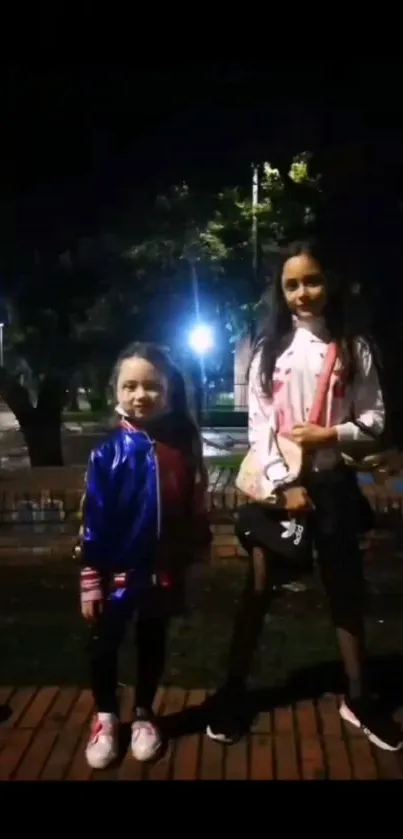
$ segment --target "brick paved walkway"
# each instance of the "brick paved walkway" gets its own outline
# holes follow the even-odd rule
[[[260,714],[248,738],[230,748],[224,748],[199,733],[194,733],[197,708],[208,695],[204,690],[185,691],[177,688],[160,689],[158,697],[159,710],[173,735],[166,753],[156,764],[147,766],[136,763],[126,751],[117,767],[103,772],[93,772],[87,767],[84,756],[88,722],[92,711],[90,692],[73,687],[47,687],[39,689],[28,688],[0,688],[0,705],[9,705],[12,714],[0,725],[0,780],[316,780],[371,780],[403,778],[403,756],[375,750],[361,734],[344,726],[337,712],[337,697],[328,694],[316,703],[307,701]],[[131,705],[131,691],[125,688],[122,698],[122,721],[128,723]],[[191,733],[177,738],[180,726]]]

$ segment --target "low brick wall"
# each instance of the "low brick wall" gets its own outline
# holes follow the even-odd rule
[[[0,476],[0,560],[7,561],[38,557],[61,558],[69,555],[75,542],[78,526],[78,512],[84,484],[84,467],[62,467],[10,472],[3,471]],[[234,512],[245,499],[234,487],[234,472],[230,469],[211,468],[209,472],[208,505],[213,533],[213,561],[244,557],[244,552],[236,539],[234,531]],[[387,481],[381,485],[363,486],[363,490],[376,513],[379,525],[393,533],[402,529],[402,495],[397,492],[392,481]]]

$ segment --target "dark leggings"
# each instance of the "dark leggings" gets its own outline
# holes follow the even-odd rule
[[[316,507],[311,520],[312,536],[316,549],[318,562],[332,620],[335,627],[351,694],[359,695],[363,689],[362,657],[363,646],[364,583],[361,554],[358,543],[357,532],[360,528],[356,517],[362,514],[358,492],[351,476],[335,472],[324,477],[320,475],[312,476],[307,487]],[[242,529],[242,514],[237,526],[239,540],[248,548],[251,561],[246,584],[236,617],[229,658],[228,679],[230,683],[241,683],[247,677],[262,629],[265,614],[270,601],[272,577],[271,568],[274,557],[269,545],[262,544],[263,521],[259,521],[259,539],[254,539],[254,534],[250,529],[250,516],[247,521],[249,530],[246,543]],[[261,517],[268,514],[261,507]]]
[[[117,669],[119,649],[124,637],[127,625],[134,615],[135,607],[133,600],[128,597],[122,600],[111,598],[107,600],[103,611],[92,626],[88,650],[91,685],[97,712],[117,713],[117,686],[118,682]],[[150,712],[165,667],[166,645],[168,622],[167,618],[151,617],[142,617],[141,612],[137,617],[135,629],[136,661],[136,672],[135,676],[136,690],[134,709],[141,709]]]

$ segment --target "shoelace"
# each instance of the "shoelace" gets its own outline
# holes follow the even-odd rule
[[[91,731],[91,743],[97,743],[101,735],[112,735],[113,728],[111,724],[98,720],[94,720]]]

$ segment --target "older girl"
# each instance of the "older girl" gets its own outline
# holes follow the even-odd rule
[[[345,721],[362,730],[373,743],[382,749],[397,750],[403,745],[403,733],[392,719],[383,714],[377,702],[369,695],[364,677],[363,580],[362,558],[358,542],[362,501],[355,476],[342,466],[341,451],[348,443],[368,440],[367,432],[376,436],[383,431],[385,416],[383,397],[369,344],[362,338],[348,333],[343,320],[340,295],[331,287],[319,249],[307,241],[292,245],[286,255],[275,291],[275,302],[270,324],[257,342],[251,364],[249,382],[249,442],[257,456],[261,471],[275,488],[289,513],[307,515],[315,545],[320,569],[347,679],[346,693],[340,707],[340,715]],[[237,534],[251,557],[250,573],[235,624],[226,683],[216,699],[207,734],[216,740],[229,743],[239,736],[239,712],[252,658],[261,630],[269,593],[272,562],[279,543],[273,540],[273,511],[258,504],[247,504],[240,512]],[[316,388],[330,341],[337,344],[338,358],[327,395],[327,421],[322,426],[308,422]],[[303,478],[290,473],[276,443],[277,431],[287,432],[309,457]]]

